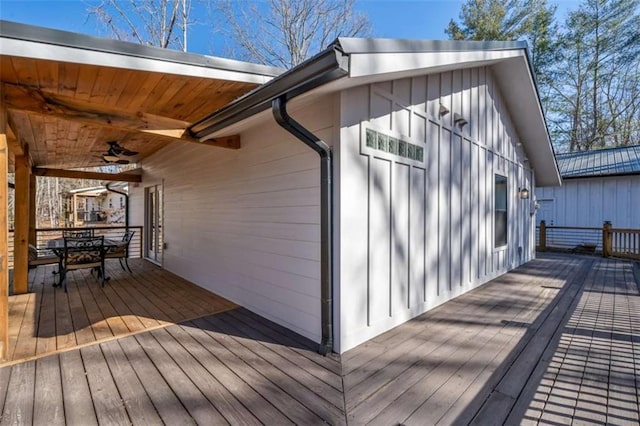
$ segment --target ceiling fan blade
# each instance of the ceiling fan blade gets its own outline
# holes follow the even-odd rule
[[[115,163],[120,164],[128,164],[131,162],[128,160],[122,159],[118,159],[120,160],[115,161]]]
[[[138,155],[138,152],[129,150],[128,149],[124,149],[121,153],[122,155],[127,156],[133,156]]]

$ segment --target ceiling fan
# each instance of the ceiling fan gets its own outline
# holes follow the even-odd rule
[[[129,160],[120,158],[122,156],[133,156],[138,154],[138,152],[129,150],[119,145],[117,141],[110,141],[106,143],[110,146],[109,147],[106,153],[103,154],[102,159],[107,163],[125,164],[129,164],[131,162]]]

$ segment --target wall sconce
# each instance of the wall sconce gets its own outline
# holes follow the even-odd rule
[[[454,124],[459,126],[460,130],[461,129],[469,122],[466,119],[459,114],[458,113],[454,113]]]
[[[521,200],[522,199],[529,199],[530,195],[530,193],[528,189],[526,188],[520,188],[518,193]]]
[[[450,112],[450,110],[442,104],[440,104],[439,109],[439,115],[440,117],[444,116]]]

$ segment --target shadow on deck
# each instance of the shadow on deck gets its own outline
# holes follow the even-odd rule
[[[242,308],[205,316],[172,325],[0,368],[0,398],[3,422],[36,423],[83,423],[146,424],[150,423],[313,424],[488,424],[597,422],[638,424],[640,297],[633,276],[633,263],[597,258],[547,254],[528,264],[349,351],[341,356],[319,357],[316,344]]]

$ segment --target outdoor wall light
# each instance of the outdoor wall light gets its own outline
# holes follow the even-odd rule
[[[458,126],[462,129],[467,123],[468,125],[468,121],[458,113],[454,113],[454,124]]]
[[[520,199],[529,199],[530,195],[530,193],[528,189],[526,188],[520,188],[519,191],[519,195]]]
[[[439,109],[439,113],[440,117],[444,116],[450,112],[450,110],[442,104],[440,104]]]

